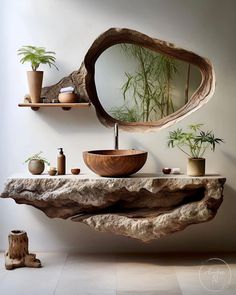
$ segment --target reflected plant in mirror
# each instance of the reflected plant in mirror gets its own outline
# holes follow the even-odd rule
[[[101,98],[104,107],[109,114],[114,118],[121,121],[132,122],[148,122],[157,121],[175,112],[186,104],[191,96],[201,83],[201,76],[200,71],[190,64],[135,44],[122,43],[112,46],[105,51],[98,60],[96,65],[97,77],[97,84],[98,92],[102,92]],[[106,85],[106,90],[102,89],[101,75],[100,70],[105,70],[109,75],[111,83]]]
[[[171,82],[173,78],[173,75],[177,73],[177,66],[175,60],[166,56],[158,54],[143,47],[131,44],[122,44],[121,49],[131,58],[136,62],[136,68],[135,72],[125,72],[126,80],[121,89],[123,93],[124,105],[120,107],[111,110],[112,115],[119,120],[128,121],[140,121],[147,122],[151,120],[157,120],[174,112],[174,107],[172,97],[172,89]]]

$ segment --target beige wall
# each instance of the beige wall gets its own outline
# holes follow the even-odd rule
[[[37,210],[28,206],[16,205],[12,200],[0,200],[0,251],[6,248],[8,232],[12,229],[24,229],[28,232],[32,249],[47,251],[53,250],[58,251],[138,251],[205,251],[216,250],[235,251],[236,241],[235,229],[236,191],[236,134],[235,130],[236,114],[236,64],[235,60],[236,44],[235,34],[236,20],[235,15],[236,1],[198,0],[145,0],[89,0],[85,1],[79,0],[43,0],[39,1],[21,0],[2,0],[0,14],[1,44],[0,48],[1,60],[0,72],[1,130],[0,161],[1,165],[0,176],[0,189],[8,176],[16,172],[23,172],[27,168],[21,163],[29,155],[42,149],[52,162],[56,159],[57,147],[63,146],[68,159],[68,166],[81,166],[84,172],[88,172],[83,163],[81,152],[88,149],[112,147],[112,130],[107,129],[98,122],[93,108],[84,111],[74,110],[67,112],[46,109],[39,112],[17,108],[17,104],[27,91],[25,72],[27,67],[20,64],[16,52],[20,46],[30,44],[41,45],[57,52],[57,63],[60,71],[46,69],[45,84],[51,84],[79,67],[88,48],[98,35],[110,27],[128,27],[158,38],[169,41],[211,59],[216,71],[217,85],[215,95],[208,104],[175,126],[178,127],[185,126],[189,123],[196,122],[205,123],[209,129],[214,129],[215,133],[225,139],[225,144],[218,148],[216,152],[207,154],[207,172],[218,172],[227,177],[227,184],[225,188],[225,199],[215,219],[209,223],[192,226],[182,232],[147,245],[126,238],[95,232],[83,225],[61,220],[51,220]],[[149,152],[149,158],[143,172],[158,172],[162,166],[180,167],[184,171],[186,164],[186,157],[177,151],[166,149],[166,138],[169,130],[161,130],[161,132],[142,134],[120,132],[120,147],[142,148]]]

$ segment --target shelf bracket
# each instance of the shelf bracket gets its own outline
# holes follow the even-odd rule
[[[61,108],[65,111],[68,111],[72,108],[70,107],[63,107]]]

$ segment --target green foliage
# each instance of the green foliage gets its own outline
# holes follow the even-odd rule
[[[47,50],[43,47],[29,46],[22,46],[18,51],[18,55],[22,57],[20,61],[23,65],[25,62],[29,62],[33,71],[36,71],[40,65],[41,64],[45,64],[49,65],[49,67],[53,66],[58,70],[57,66],[55,65],[55,61],[56,59],[54,55],[55,55],[55,52],[49,51],[45,51]]]
[[[135,58],[138,67],[134,73],[125,73],[126,77],[126,81],[121,89],[123,94],[124,101],[126,105],[112,111],[113,116],[117,119],[120,115],[120,111],[125,109],[128,114],[130,109],[134,115],[132,110],[135,106],[136,111],[135,113],[136,117],[131,119],[134,121],[141,121],[145,122],[157,120],[166,116],[167,116],[175,111],[172,99],[172,89],[171,82],[174,75],[178,72],[177,69],[176,61],[168,56],[162,55],[140,46],[129,44],[122,44],[121,47],[124,53],[132,58]],[[129,105],[128,99],[131,95],[132,99],[133,97],[134,107]],[[130,119],[128,115],[126,119]]]
[[[24,163],[27,163],[32,160],[39,160],[45,163],[49,166],[50,166],[50,162],[44,157],[43,157],[40,155],[44,152],[41,151],[31,156],[24,161]]]
[[[117,119],[121,121],[130,122],[136,122],[141,120],[136,108],[134,107],[132,108],[125,105],[124,105],[120,107],[115,107],[110,110],[111,115]]]
[[[204,124],[193,124],[188,126],[189,132],[184,132],[182,129],[178,128],[177,130],[169,132],[168,141],[168,147],[172,147],[172,148],[176,147],[189,156],[189,157],[194,158],[199,158],[203,157],[203,156],[208,148],[209,148],[213,151],[215,150],[216,144],[220,144],[223,140],[223,139],[215,137],[212,131],[206,131],[206,132],[201,129],[203,125]],[[188,148],[188,152],[187,152],[185,148]]]

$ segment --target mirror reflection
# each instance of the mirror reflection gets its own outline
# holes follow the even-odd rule
[[[102,53],[96,62],[95,69],[95,80],[98,96],[103,107],[108,114],[116,119],[127,122],[148,122],[157,121],[175,112],[184,106],[190,99],[201,83],[201,74],[198,68],[185,62],[156,52],[140,46],[126,43],[128,44],[117,44],[110,47]]]

